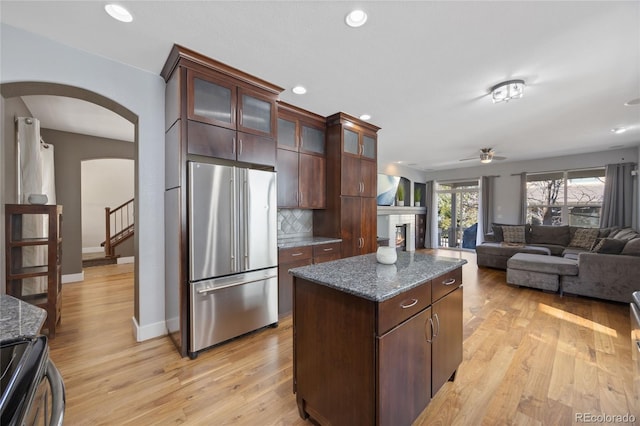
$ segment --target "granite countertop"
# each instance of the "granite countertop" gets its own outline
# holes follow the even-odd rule
[[[45,310],[33,305],[3,293],[0,297],[0,340],[12,339],[21,336],[34,336],[39,334],[47,315]]]
[[[286,238],[278,239],[277,244],[278,248],[290,248],[306,246],[333,243],[341,242],[343,240],[339,238],[319,237],[297,237],[293,238]]]
[[[295,276],[367,299],[376,302],[381,302],[408,290],[424,282],[456,269],[467,263],[465,259],[460,259],[436,256],[412,252],[399,252],[397,262],[392,265],[386,265],[376,262],[376,253],[346,258],[334,261],[291,269],[289,273]]]

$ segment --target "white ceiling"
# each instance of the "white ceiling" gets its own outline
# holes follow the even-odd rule
[[[341,110],[353,115],[371,114],[371,122],[383,128],[379,134],[379,163],[403,162],[421,170],[477,166],[476,161],[458,162],[475,155],[485,146],[512,161],[590,152],[640,145],[640,106],[624,106],[625,102],[640,97],[640,1],[468,1],[119,1],[134,14],[134,21],[128,25],[111,19],[103,10],[103,1],[0,1],[0,21],[86,51],[158,74],[174,42],[286,88],[281,99],[325,116]],[[487,90],[499,81],[521,77],[527,82],[524,98],[493,105]],[[36,117],[41,114],[42,126],[60,128],[83,120],[65,118],[66,108],[60,102],[45,123],[44,114],[35,99],[24,99]],[[344,25],[344,17],[355,5],[363,8],[370,18],[365,26],[355,30]],[[290,88],[301,83],[309,90],[304,96],[293,95]],[[610,129],[625,126],[631,129],[617,136]]]

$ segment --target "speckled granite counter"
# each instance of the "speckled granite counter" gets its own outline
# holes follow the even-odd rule
[[[341,242],[343,240],[339,238],[317,237],[300,237],[296,238],[287,238],[279,239],[277,244],[278,248],[291,248],[304,246],[325,244]]]
[[[385,265],[377,262],[375,253],[366,255],[346,258],[335,261],[291,269],[290,273],[295,276],[376,302],[381,302],[408,290],[424,282],[456,269],[467,263],[464,259],[441,257],[412,252],[399,252],[397,262],[393,265]]]
[[[24,335],[27,336],[33,336],[39,334],[41,328],[46,318],[46,311],[31,304],[27,303],[8,295],[0,295],[0,340],[9,339]]]

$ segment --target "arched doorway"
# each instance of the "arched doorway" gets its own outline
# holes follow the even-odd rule
[[[61,84],[41,82],[13,82],[0,84],[0,92],[5,100],[19,97],[45,95],[79,99],[102,107],[120,116],[133,125],[133,144],[138,145],[138,116],[122,105],[100,94],[78,87]],[[60,204],[65,204],[64,214],[65,218],[63,245],[64,257],[72,259],[70,270],[65,271],[65,262],[63,258],[63,274],[73,274],[77,269],[82,270],[81,230],[81,207],[79,202],[59,200]],[[7,129],[3,138],[5,142],[2,148],[3,171],[0,183],[2,187],[2,196],[0,200],[2,204],[15,202],[14,193],[11,189],[14,185],[13,181],[16,175],[16,163],[10,159],[15,157],[15,146],[10,142],[16,139],[12,137],[7,137]],[[64,183],[77,186],[77,193],[80,194],[80,173],[81,165],[79,161],[72,161],[71,172],[65,170],[71,176]],[[133,149],[133,158],[135,165],[134,182],[136,201],[137,197],[138,168],[137,149]],[[135,291],[135,310],[138,311],[138,291]],[[138,256],[138,245],[137,242],[134,246],[134,256]],[[139,224],[138,209],[136,204],[136,222]],[[136,273],[135,286],[137,290],[139,284]],[[75,169],[77,167],[77,179],[73,178]],[[134,317],[139,318],[138,312],[134,312]],[[73,245],[73,241],[79,242],[77,246]],[[137,273],[138,265],[134,265]],[[4,277],[4,270],[0,271]]]

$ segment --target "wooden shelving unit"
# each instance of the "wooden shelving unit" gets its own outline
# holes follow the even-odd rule
[[[6,262],[6,292],[10,295],[47,310],[47,319],[45,324],[50,338],[55,338],[55,329],[61,318],[61,268],[62,246],[62,206],[49,205],[6,204],[5,208]],[[31,247],[46,247],[46,263],[39,265],[25,265],[25,249]],[[23,285],[25,280],[39,277],[45,277],[47,282],[46,291],[32,293]],[[42,233],[25,229],[25,219],[26,215],[45,216]],[[32,231],[42,235],[29,235]]]

